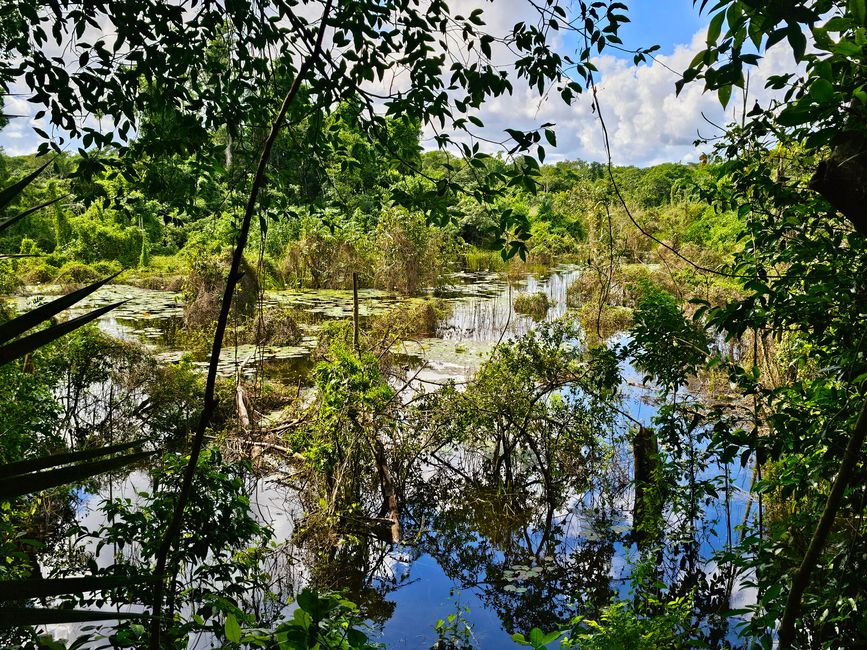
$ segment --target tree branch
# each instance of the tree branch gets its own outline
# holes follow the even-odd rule
[[[163,575],[169,554],[180,532],[185,508],[188,502],[197,465],[202,449],[206,431],[216,405],[215,386],[222,343],[227,326],[233,295],[240,276],[239,272],[259,194],[266,182],[266,171],[272,149],[289,109],[298,93],[304,80],[322,51],[322,44],[333,0],[326,0],[316,42],[307,59],[302,63],[273,123],[268,137],[264,144],[252,184],[226,284],[213,342],[206,383],[203,407],[175,508],[157,555],[155,575]],[[156,650],[160,649],[161,615],[166,581],[158,580],[155,584],[153,596],[150,648]]]
[[[867,399],[865,399],[854,430],[849,440],[836,478],[833,484],[820,519],[801,564],[793,579],[779,629],[779,647],[783,649],[792,647],[794,635],[794,627],[800,613],[802,596],[808,585],[814,568],[825,545],[846,488],[850,482],[858,461],[861,448],[867,436]]]

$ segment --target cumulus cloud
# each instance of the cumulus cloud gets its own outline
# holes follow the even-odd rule
[[[629,59],[608,55],[598,57],[598,96],[609,135],[613,160],[617,164],[649,165],[667,161],[695,161],[703,150],[693,144],[700,135],[711,136],[719,134],[711,123],[724,124],[739,115],[743,96],[733,95],[728,113],[724,112],[714,94],[704,92],[700,83],[688,84],[679,96],[675,96],[675,81],[704,43],[705,31],[699,30],[689,43],[676,45],[669,53],[659,56],[656,61],[635,67]],[[500,148],[485,139],[496,142],[507,138],[505,128],[532,129],[548,121],[556,125],[558,144],[557,148],[546,147],[549,161],[566,159],[607,160],[600,122],[587,95],[581,96],[570,106],[565,104],[555,91],[541,98],[536,89],[515,80],[513,94],[489,100],[478,114],[486,126],[478,132],[482,149],[492,153]],[[469,14],[476,6],[485,9],[485,19],[491,33],[507,33],[516,20],[533,20],[525,0],[506,0],[493,11],[486,0],[456,0],[452,13]],[[768,76],[795,69],[787,48],[777,47],[751,73],[749,107],[756,99],[765,106],[770,98],[764,87]],[[35,123],[32,118],[15,118],[0,135],[0,147],[12,155],[34,152],[40,140],[31,127],[44,125]],[[32,116],[37,109],[22,97],[7,97],[7,112]],[[405,88],[407,80],[399,75],[371,85],[371,90],[389,92]],[[434,148],[434,126],[424,128],[425,147]],[[508,54],[497,47],[494,53],[495,63],[507,64]],[[110,29],[104,28],[104,37],[111,37]],[[11,88],[13,92],[24,92],[25,88]],[[467,136],[461,136],[458,141],[468,141]]]
[[[597,78],[598,97],[609,136],[614,164],[650,165],[668,161],[695,161],[705,148],[693,144],[699,137],[720,135],[714,124],[721,125],[740,117],[744,97],[734,94],[727,112],[722,109],[715,94],[704,92],[701,82],[687,85],[678,97],[675,93],[675,83],[698,51],[704,47],[705,31],[699,30],[689,44],[676,45],[670,54],[658,56],[656,61],[636,67],[626,59],[605,54],[596,61],[599,71]],[[502,139],[505,127],[531,129],[545,122],[556,123],[558,148],[546,150],[550,160],[577,159],[605,161],[607,157],[600,120],[593,111],[590,96],[580,96],[571,107],[564,104],[556,93],[541,99],[535,90],[519,83],[512,95],[489,101],[478,115],[486,124],[484,136],[494,140]],[[768,76],[793,70],[795,65],[790,53],[784,48],[774,48],[751,73],[748,107],[757,101],[766,106],[772,96],[764,87]]]

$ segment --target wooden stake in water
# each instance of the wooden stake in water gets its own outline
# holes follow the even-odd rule
[[[358,352],[359,348],[359,312],[358,289],[358,276],[357,272],[353,272],[352,276],[353,292],[353,346],[355,351]]]

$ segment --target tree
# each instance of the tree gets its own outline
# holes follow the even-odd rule
[[[243,254],[264,186],[272,151],[286,121],[299,119],[294,113],[302,96],[315,110],[327,112],[347,101],[360,108],[357,129],[382,157],[405,166],[404,152],[393,147],[386,121],[391,116],[433,129],[438,146],[458,150],[479,178],[470,195],[479,202],[491,201],[509,184],[534,190],[540,164],[545,155],[543,142],[556,143],[550,124],[528,131],[510,129],[501,143],[519,163],[504,169],[490,168],[473,130],[483,125],[475,113],[485,100],[510,93],[518,81],[543,93],[552,89],[567,103],[593,78],[592,52],[618,43],[617,30],[625,20],[622,2],[579,2],[573,16],[557,3],[530,4],[536,22],[520,22],[504,34],[484,31],[483,9],[456,16],[444,0],[430,0],[420,5],[396,0],[335,3],[331,0],[242,2],[167,3],[157,0],[99,0],[83,4],[70,0],[11,0],[3,10],[21,18],[22,29],[9,50],[21,63],[3,67],[2,84],[20,80],[30,88],[33,102],[42,106],[37,118],[47,117],[55,137],[41,130],[43,153],[81,139],[79,172],[85,175],[110,164],[123,170],[135,152],[209,156],[210,133],[223,127],[232,139],[242,128],[261,145],[233,255],[214,338],[202,410],[171,519],[154,559],[155,585],[152,603],[151,648],[159,648],[168,559],[177,540],[215,400],[216,369]],[[528,224],[505,210],[499,221],[507,254],[525,254]],[[447,174],[429,190],[429,219],[442,223],[450,218],[438,197],[467,192]],[[562,57],[550,44],[561,26],[577,30],[586,43],[575,58]],[[325,146],[337,151],[341,132],[322,129],[315,134]],[[92,152],[116,148],[117,162]],[[96,115],[111,126],[103,130],[86,119]],[[361,165],[348,151],[345,166]],[[214,43],[222,44],[224,54],[214,57]],[[463,142],[450,133],[463,132]]]
[[[867,404],[863,392],[863,319],[867,309],[863,287],[867,225],[867,92],[867,11],[863,0],[804,0],[776,3],[723,0],[712,6],[706,48],[697,55],[677,86],[700,80],[727,105],[734,89],[748,90],[748,70],[769,49],[788,45],[799,68],[768,79],[768,87],[779,92],[767,107],[755,103],[742,124],[728,127],[720,152],[728,161],[723,168],[726,187],[714,198],[746,218],[750,240],[733,268],[748,290],[743,300],[713,314],[711,322],[729,336],[789,331],[811,349],[814,361],[832,370],[795,378],[780,387],[753,386],[769,413],[769,434],[750,443],[760,465],[769,461],[787,469],[787,483],[783,490],[789,499],[805,499],[811,511],[807,523],[790,518],[786,523],[811,540],[798,559],[767,551],[787,546],[772,530],[766,544],[760,540],[755,570],[760,572],[760,607],[765,610],[753,627],[779,625],[780,647],[823,640],[856,645],[864,643],[863,617],[853,596],[863,590],[855,576],[864,576],[847,549],[864,543],[860,530],[840,531],[839,516],[863,518],[864,504],[854,489],[863,484],[864,458],[863,445],[867,432]],[[783,590],[770,587],[777,576],[785,578]],[[817,571],[822,571],[823,580],[810,580]],[[816,457],[817,448],[828,451]]]

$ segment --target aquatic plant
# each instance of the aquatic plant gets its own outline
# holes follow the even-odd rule
[[[514,301],[514,308],[516,313],[527,315],[538,321],[544,320],[551,305],[547,295],[543,291],[531,294],[523,293],[518,295]]]

